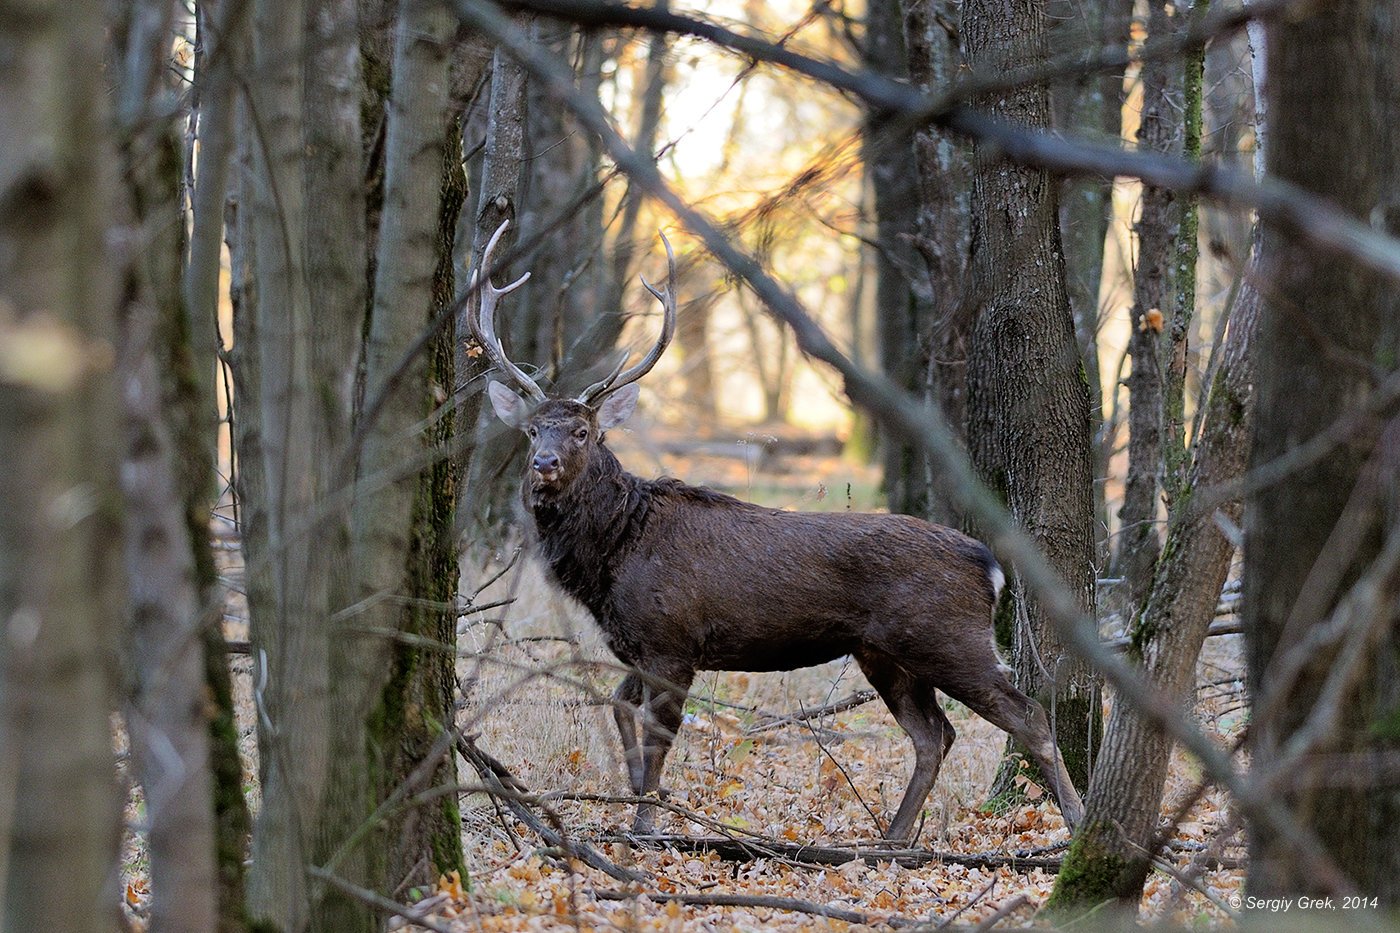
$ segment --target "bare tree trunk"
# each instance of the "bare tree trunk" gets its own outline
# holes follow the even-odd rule
[[[681,364],[681,379],[684,387],[683,402],[699,424],[712,425],[716,417],[716,387],[713,363],[708,341],[710,314],[720,294],[717,284],[722,278],[721,270],[704,259],[692,262],[688,261],[678,266],[679,282],[676,286],[676,293],[688,298],[678,313],[676,338]]]
[[[104,5],[90,0],[31,3],[0,18],[0,119],[6,142],[0,149],[0,345],[9,351],[0,363],[0,556],[0,815],[0,928],[10,931],[53,929],[80,933],[111,930],[117,924],[119,812],[109,718],[115,706],[115,607],[122,604],[118,551],[110,543],[119,536],[117,383],[111,369],[117,315],[107,237],[113,206],[103,73]],[[41,348],[50,362],[35,366]]]
[[[1396,709],[1400,707],[1400,524],[1396,478],[1400,473],[1400,430],[1393,405],[1367,416],[1363,429],[1319,459],[1250,494],[1245,507],[1244,613],[1250,687],[1255,701],[1249,744],[1255,773],[1274,780],[1283,801],[1359,889],[1391,906],[1400,900],[1400,854],[1392,832],[1400,814],[1400,791],[1392,774],[1370,760],[1397,753]],[[1378,220],[1394,232],[1400,214],[1400,96],[1400,35],[1393,3],[1352,0],[1268,26],[1269,172],[1329,199],[1358,217]],[[1339,257],[1321,256],[1283,231],[1268,230],[1268,305],[1259,336],[1259,411],[1250,455],[1253,465],[1267,464],[1372,403],[1380,380],[1395,380],[1400,347],[1393,285]],[[1249,826],[1249,890],[1260,897],[1317,892],[1323,882],[1300,852],[1263,823]]]
[[[429,381],[432,360],[409,353],[443,304],[451,283],[441,283],[443,261],[440,237],[445,124],[442,116],[449,110],[448,54],[454,21],[446,9],[432,0],[410,0],[400,11],[396,26],[386,139],[383,210],[379,228],[373,308],[367,337],[363,437],[353,521],[356,594],[346,627],[363,634],[337,650],[338,706],[350,718],[336,786],[354,802],[328,819],[347,859],[363,860],[370,885],[395,889],[408,873],[419,883],[461,863],[455,808],[425,808],[406,823],[394,820],[388,846],[373,846],[360,836],[343,841],[380,802],[403,790],[399,785],[420,763],[434,737],[442,740],[437,755],[448,764],[431,767],[430,774],[451,782],[448,708],[440,694],[440,675],[425,686],[423,654],[433,649],[397,641],[399,632],[452,645],[453,627],[444,632],[439,618],[451,611],[419,611],[413,605],[431,596],[450,606],[455,592],[455,573],[442,585],[444,523],[450,528],[451,503],[433,496],[433,471],[411,466],[415,454],[431,454],[423,421],[433,407]],[[374,924],[362,907],[347,901],[327,906],[318,920],[327,930]],[[422,855],[438,861],[420,875],[414,867]],[[427,839],[432,851],[404,851]],[[427,734],[408,734],[415,720]]]
[[[913,243],[925,269],[931,313],[926,332],[918,338],[928,346],[923,388],[951,424],[963,426],[966,415],[967,355],[975,309],[969,293],[970,229],[968,220],[971,174],[967,145],[928,125],[917,130],[913,137],[913,157],[918,170],[918,212]],[[956,14],[931,0],[901,0],[910,79],[928,93],[949,84],[962,63],[956,39],[942,23]],[[962,524],[955,508],[938,489],[925,462],[923,480],[927,490],[926,518],[952,525]]]
[[[493,59],[484,159],[469,236],[464,222],[458,226],[459,249],[470,249],[470,269],[478,271],[487,241],[504,220],[515,220],[519,205],[524,158],[527,83],[524,68],[499,49]],[[501,523],[500,498],[493,493],[493,478],[498,478],[500,453],[492,460],[490,438],[504,435],[495,417],[480,406],[485,361],[477,362],[467,355],[467,348],[474,344],[466,315],[473,313],[479,304],[473,296],[459,314],[456,324],[456,380],[458,397],[466,396],[458,412],[458,434],[469,432],[474,439],[472,449],[460,468],[463,479],[456,523],[458,533],[471,529],[473,537]],[[500,256],[513,241],[513,234],[506,235]],[[498,282],[508,281],[504,271],[496,276]],[[460,282],[459,291],[470,283]]]
[[[1261,300],[1255,279],[1259,266],[1257,256],[1236,301],[1211,393],[1187,484],[1174,503],[1168,533],[1147,603],[1132,628],[1130,652],[1164,695],[1188,707],[1195,684],[1196,663],[1236,548],[1220,528],[1219,516],[1237,524],[1243,507],[1234,499],[1214,509],[1193,500],[1243,476],[1254,409],[1255,347]],[[1085,817],[1059,875],[1050,906],[1077,913],[1116,899],[1124,909],[1135,913],[1148,873],[1172,743],[1134,704],[1117,701],[1111,711],[1092,780]]]
[[[1179,429],[1173,430],[1169,408],[1179,408],[1180,398],[1173,376],[1172,335],[1189,322],[1189,308],[1184,311],[1180,301],[1188,288],[1194,290],[1195,274],[1178,263],[1177,250],[1186,238],[1192,240],[1192,264],[1194,268],[1195,203],[1167,189],[1144,186],[1137,232],[1138,245],[1130,346],[1132,368],[1129,380],[1129,464],[1122,506],[1114,572],[1124,578],[1130,613],[1140,610],[1150,591],[1162,541],[1158,524],[1160,497],[1167,491],[1168,460],[1173,464],[1174,485],[1181,483],[1175,471],[1182,457],[1175,450],[1185,444]],[[1197,56],[1194,74],[1177,58],[1151,58],[1142,65],[1143,106],[1137,141],[1143,150],[1176,154],[1187,153],[1193,148],[1187,132],[1189,87],[1195,87],[1195,152],[1199,152],[1200,75]],[[1151,0],[1149,27],[1154,38],[1166,39],[1179,30],[1175,21],[1186,15],[1163,0]]]
[[[1089,434],[1089,401],[1065,287],[1055,180],[1043,171],[1016,166],[979,146],[975,152],[973,199],[973,263],[979,308],[969,363],[968,436],[974,460],[989,486],[1004,495],[1011,511],[1092,615],[1095,603],[1091,448]],[[1047,707],[1072,780],[1082,789],[1087,783],[1092,753],[1097,750],[1100,725],[1097,681],[1091,670],[1063,648],[1042,606],[1026,598],[1018,574],[999,618],[1015,626],[1010,639],[1017,685]],[[1041,0],[969,0],[963,7],[963,33],[971,66],[984,71],[1032,66],[1045,57],[1045,10]],[[1049,102],[1045,86],[1029,85],[982,102],[994,116],[1038,129],[1050,125]],[[1012,794],[1016,765],[1008,758],[993,789],[996,796]]]
[[[322,810],[327,801],[332,738],[345,719],[339,709],[332,717],[329,620],[333,547],[322,550],[313,545],[321,536],[334,543],[320,509],[339,478],[331,439],[340,429],[328,415],[326,376],[316,368],[324,359],[314,346],[323,323],[314,314],[307,277],[307,224],[322,206],[307,203],[306,150],[306,4],[254,2],[253,65],[250,94],[254,172],[246,218],[257,276],[253,314],[257,330],[257,368],[262,490],[266,503],[266,552],[244,551],[249,590],[265,586],[271,610],[261,617],[249,606],[258,681],[266,685],[259,695],[259,738],[263,777],[263,806],[255,826],[249,896],[254,919],[295,931],[311,922],[311,896],[303,870],[312,858]],[[337,236],[343,232],[322,230],[316,235]]]
[[[1091,429],[1094,440],[1094,491],[1096,566],[1107,567],[1108,525],[1106,486],[1114,438],[1106,436],[1102,375],[1099,358],[1100,294],[1106,237],[1113,210],[1111,178],[1062,179],[1060,189],[1060,223],[1065,253],[1067,289],[1090,396]],[[1052,88],[1055,126],[1063,132],[1118,142],[1121,133],[1124,92],[1122,75],[1116,70],[1101,74],[1088,73]],[[1082,53],[1089,49],[1126,50],[1132,13],[1132,0],[1099,0],[1085,5],[1068,0],[1053,0],[1050,6],[1052,47],[1060,54]]]
[[[196,404],[198,385],[189,360],[182,284],[185,247],[181,197],[181,141],[172,120],[149,119],[148,112],[173,91],[166,77],[173,6],[156,1],[135,6],[114,33],[124,59],[119,93],[122,164],[130,199],[131,222],[144,245],[125,270],[124,323],[120,356],[126,436],[122,477],[129,515],[125,530],[130,615],[123,647],[130,686],[126,715],[135,770],[146,796],[153,926],[160,930],[207,931],[218,925],[215,815],[206,696],[205,631],[218,616],[205,600],[214,596],[212,563],[208,547],[208,488],[213,466],[207,456],[212,423],[197,416],[213,408]]]
[[[145,796],[149,834],[152,928],[168,931],[208,931],[216,928],[218,913],[212,780],[209,768],[209,733],[205,717],[202,625],[208,622],[195,576],[191,546],[174,468],[176,450],[166,421],[155,357],[156,309],[140,299],[128,308],[121,352],[127,445],[122,474],[128,514],[125,536],[131,618],[125,644],[128,667],[134,680],[126,714],[133,758]]]
[[[251,819],[245,799],[226,643],[213,611],[224,599],[207,538],[218,434],[213,376],[220,347],[217,328],[225,204],[228,193],[228,169],[233,150],[234,85],[232,72],[246,43],[247,2],[229,1],[200,5],[196,59],[198,157],[191,200],[190,244],[183,273],[184,327],[170,329],[168,356],[179,381],[175,402],[180,408],[177,463],[182,464],[186,518],[202,612],[210,614],[200,628],[204,646],[204,678],[210,701],[210,765],[213,781],[220,933],[234,933],[247,928],[244,869]]]
[[[928,364],[926,340],[932,315],[928,290],[914,287],[914,270],[924,263],[913,246],[921,204],[918,186],[919,176],[908,169],[915,152],[913,131],[887,124],[879,114],[868,116],[863,139],[863,157],[874,195],[876,230],[876,316],[881,366],[891,380],[909,391],[925,395]],[[896,436],[881,435],[879,439],[883,455],[886,498],[891,511],[927,517],[931,506],[927,460],[916,445]],[[895,79],[910,76],[899,0],[875,0],[868,5],[862,56],[865,66]]]

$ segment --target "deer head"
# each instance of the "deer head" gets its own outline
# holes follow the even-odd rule
[[[573,398],[550,398],[529,375],[507,357],[495,326],[495,313],[500,298],[527,282],[530,272],[502,288],[494,287],[488,278],[480,278],[478,313],[470,319],[474,336],[492,363],[516,385],[518,392],[502,382],[490,381],[487,391],[496,415],[508,424],[526,433],[530,441],[529,459],[532,482],[536,488],[563,489],[580,475],[607,430],[624,422],[634,410],[639,392],[638,381],[653,368],[673,338],[676,325],[675,259],[671,244],[662,234],[668,260],[668,279],[664,292],[641,278],[643,285],[663,305],[664,317],[660,338],[642,360],[625,371],[626,355],[609,375]],[[495,248],[510,223],[508,219],[495,231],[483,254],[480,268],[490,269]],[[478,272],[473,272],[472,287],[478,286]]]

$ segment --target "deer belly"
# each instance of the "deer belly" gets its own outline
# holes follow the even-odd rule
[[[702,647],[698,669],[761,672],[790,670],[821,664],[850,653],[856,647],[843,635],[810,628],[803,630],[793,628],[783,631],[711,632]]]

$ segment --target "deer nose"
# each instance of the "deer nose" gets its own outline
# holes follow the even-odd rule
[[[533,467],[536,471],[541,473],[554,471],[559,468],[559,459],[558,455],[551,452],[543,452],[534,456],[532,463]]]

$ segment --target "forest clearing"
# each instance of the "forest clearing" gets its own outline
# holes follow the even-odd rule
[[[84,0],[0,2],[0,933],[615,930],[1375,929],[1400,919],[1400,0]]]

